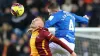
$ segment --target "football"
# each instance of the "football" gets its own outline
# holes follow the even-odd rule
[[[23,15],[24,13],[24,6],[22,4],[18,3],[14,3],[11,7],[11,13],[13,16],[17,16],[18,17]]]

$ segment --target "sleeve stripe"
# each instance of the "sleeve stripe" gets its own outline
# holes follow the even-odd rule
[[[49,18],[50,22],[54,17],[55,16],[50,16]]]
[[[50,36],[52,34],[50,33],[48,36]]]
[[[52,35],[50,39],[51,40],[55,37]]]

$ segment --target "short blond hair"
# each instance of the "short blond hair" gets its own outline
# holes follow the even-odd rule
[[[40,18],[44,23],[43,17],[39,16],[37,17],[33,20],[32,21],[30,25],[30,28],[35,28],[35,23],[34,23],[36,18]]]

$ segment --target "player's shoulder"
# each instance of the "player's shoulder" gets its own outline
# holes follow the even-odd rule
[[[48,33],[48,29],[46,28],[39,28],[39,31],[40,35],[44,36]]]
[[[63,11],[63,13],[64,13],[68,16],[73,14],[71,12]]]
[[[52,16],[57,16],[61,15],[63,11],[61,10],[57,12],[52,14]]]
[[[51,34],[47,28],[42,28],[42,31],[41,29],[43,36],[49,36],[47,35]]]
[[[46,28],[40,28],[40,31],[44,33],[48,31],[48,29]]]

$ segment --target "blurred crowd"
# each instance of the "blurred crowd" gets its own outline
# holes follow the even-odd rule
[[[59,4],[59,5],[61,8],[63,10],[74,13],[81,16],[87,15],[90,19],[89,20],[89,24],[87,25],[83,25],[79,23],[76,23],[76,26],[79,27],[100,27],[100,0],[0,0],[0,56],[29,56],[30,51],[28,42],[30,37],[30,35],[27,35],[27,29],[32,20],[33,19],[37,16],[41,16],[45,19],[43,20],[47,20],[49,16],[49,13],[47,11],[47,7],[49,3],[50,2]],[[15,3],[20,3],[24,5],[25,9],[25,13],[20,17],[15,17],[11,15],[10,10],[12,4],[14,4]]]
[[[75,52],[76,52],[78,56],[99,56],[100,54],[100,39],[95,39],[85,38],[77,37],[76,40],[76,45]]]

